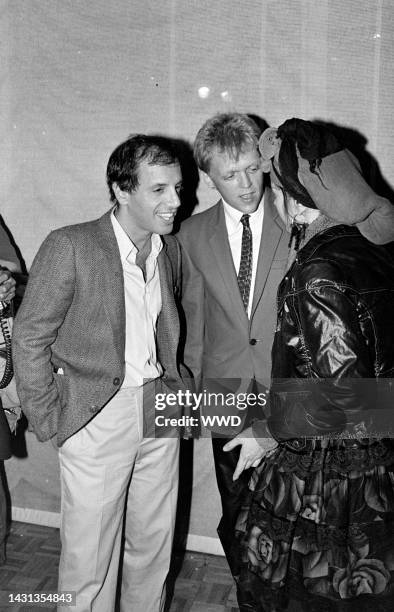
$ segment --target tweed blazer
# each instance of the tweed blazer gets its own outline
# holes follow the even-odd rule
[[[184,361],[199,382],[203,378],[218,379],[229,378],[256,379],[264,385],[269,385],[271,365],[271,351],[276,321],[276,295],[278,286],[284,275],[289,253],[289,237],[277,212],[274,203],[274,194],[270,188],[264,191],[264,218],[250,320],[245,311],[237,282],[237,274],[234,266],[228,238],[222,200],[202,213],[194,215],[183,223],[177,237],[182,247],[183,277],[183,303],[187,324],[187,331]]]
[[[106,404],[122,385],[125,373],[125,307],[123,273],[119,250],[110,219],[111,210],[98,219],[90,222],[69,226],[53,231],[42,244],[32,265],[25,295],[15,321],[13,337],[13,355],[17,388],[23,409],[39,440],[46,440],[57,434],[58,445],[81,428]],[[163,239],[163,247],[158,258],[162,305],[157,324],[157,338],[158,358],[164,369],[164,378],[171,387],[182,385],[177,358],[179,335],[179,322],[176,301],[179,288],[176,238],[169,236]]]

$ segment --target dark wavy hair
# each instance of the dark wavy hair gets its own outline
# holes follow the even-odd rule
[[[131,193],[139,186],[138,171],[141,162],[145,161],[150,165],[170,165],[179,163],[178,154],[175,143],[170,139],[163,136],[136,134],[131,136],[117,147],[112,153],[107,164],[106,179],[109,191],[111,202],[116,203],[116,198],[112,186],[115,182],[121,190]]]

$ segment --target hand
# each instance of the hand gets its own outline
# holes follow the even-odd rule
[[[251,467],[257,467],[259,464],[266,451],[257,441],[253,434],[251,426],[244,431],[229,442],[222,448],[226,452],[231,450],[241,444],[240,456],[235,470],[233,476],[233,481],[237,480],[243,471]]]
[[[10,273],[8,269],[2,268],[4,269],[0,269],[0,301],[10,301],[14,298],[15,294],[15,286],[16,284]]]

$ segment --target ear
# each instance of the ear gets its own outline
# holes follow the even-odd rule
[[[209,188],[217,190],[216,189],[216,187],[213,181],[207,173],[203,171],[201,171],[201,174],[203,179],[205,183]]]
[[[115,183],[112,183],[112,188],[119,204],[120,205],[126,205],[129,203],[129,199],[130,193],[125,191],[121,190],[117,183],[113,182]]]

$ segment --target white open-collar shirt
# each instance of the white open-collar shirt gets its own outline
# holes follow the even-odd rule
[[[151,242],[151,251],[146,260],[146,280],[144,280],[142,270],[136,263],[136,257],[138,250],[116,218],[113,211],[110,217],[120,253],[124,279],[125,309],[126,322],[125,331],[125,378],[121,388],[141,386],[146,379],[153,379],[159,377],[162,373],[162,368],[157,358],[156,343],[156,332],[157,320],[162,306],[158,262],[158,256],[162,248],[162,241],[160,236],[152,233]]]

